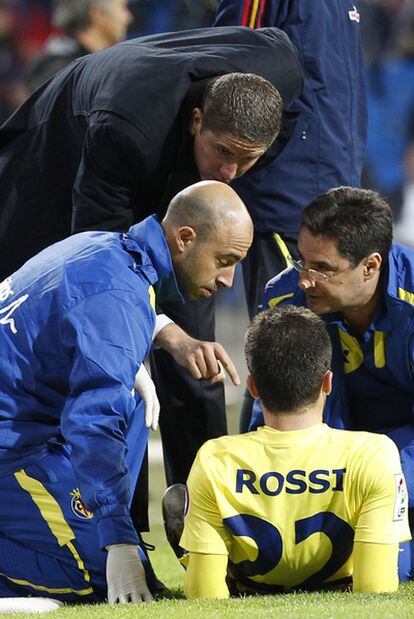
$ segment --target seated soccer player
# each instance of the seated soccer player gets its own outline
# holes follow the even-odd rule
[[[410,539],[407,517],[407,495],[398,452],[393,442],[384,435],[333,429],[322,423],[322,411],[331,387],[331,345],[327,330],[321,319],[307,309],[287,305],[279,309],[265,311],[254,319],[246,335],[245,354],[250,374],[246,383],[252,396],[262,400],[265,425],[248,434],[223,437],[209,441],[200,449],[188,479],[188,512],[180,545],[188,551],[184,588],[187,597],[223,598],[240,593],[266,593],[351,587],[358,592],[392,592],[398,588],[398,543]]]

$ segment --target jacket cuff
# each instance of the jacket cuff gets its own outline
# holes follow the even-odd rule
[[[107,545],[118,544],[126,543],[139,545],[139,541],[137,533],[133,525],[129,510],[127,506],[120,506],[109,508],[105,506],[94,512],[94,515],[97,519],[98,538],[100,549],[104,550]]]

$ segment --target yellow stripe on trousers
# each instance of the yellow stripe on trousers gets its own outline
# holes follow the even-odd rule
[[[41,591],[47,592],[53,594],[68,594],[73,593],[80,596],[84,596],[89,595],[93,593],[93,589],[91,587],[86,589],[80,590],[74,590],[70,588],[49,588],[45,586],[32,583],[31,582],[19,579],[15,579],[11,577],[6,574],[0,572],[0,575],[4,577],[8,580],[18,585],[24,586],[28,586],[36,590]]]
[[[65,520],[63,513],[59,504],[43,485],[41,482],[27,475],[23,469],[14,474],[17,481],[23,490],[27,491],[38,508],[43,518],[49,527],[53,535],[61,547],[66,546],[74,557],[80,571],[82,571],[85,581],[90,582],[90,575],[72,542],[76,537],[72,529]],[[79,595],[87,595],[93,593],[93,588],[89,588],[80,590],[64,589],[49,589],[46,587],[29,583],[25,581],[17,581],[7,576],[5,577],[18,584],[23,584],[28,585],[36,589],[46,591],[53,593],[73,593]]]

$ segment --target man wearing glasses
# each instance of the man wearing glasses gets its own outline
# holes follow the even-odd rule
[[[291,260],[292,267],[271,280],[267,285],[263,305],[270,308],[286,303],[307,307],[321,315],[328,327],[333,347],[333,364],[334,377],[333,392],[327,400],[323,418],[331,425],[386,434],[394,440],[399,448],[410,497],[410,521],[413,529],[414,510],[414,250],[392,242],[393,227],[391,210],[388,204],[374,191],[344,187],[329,190],[303,210],[301,229],[298,242],[299,260]],[[400,581],[413,577],[409,543],[403,545],[406,551],[400,553]],[[261,425],[261,413],[255,409],[252,425]]]

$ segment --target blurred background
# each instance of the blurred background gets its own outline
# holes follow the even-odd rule
[[[414,0],[359,0],[358,5],[366,63],[369,116],[369,127],[363,185],[377,190],[388,199],[394,211],[397,240],[414,246]],[[53,45],[53,41],[64,39],[67,33],[62,32],[52,20],[53,0],[0,0],[0,122],[4,121],[24,100],[30,90],[28,75],[44,50]],[[154,33],[210,26],[214,21],[215,0],[130,0],[127,7],[128,15],[124,17],[128,38]],[[243,357],[243,335],[248,322],[240,271],[233,288],[218,294],[217,337],[232,356],[244,382],[246,374]],[[160,440],[155,435],[150,444],[150,457],[152,464],[153,487],[157,488],[157,500],[153,502],[152,523],[160,522],[158,495],[164,484],[162,473]],[[237,431],[240,405],[243,394],[243,387],[236,388],[226,384],[230,433]],[[78,0],[58,0],[62,12]],[[119,0],[120,5],[127,1]]]

